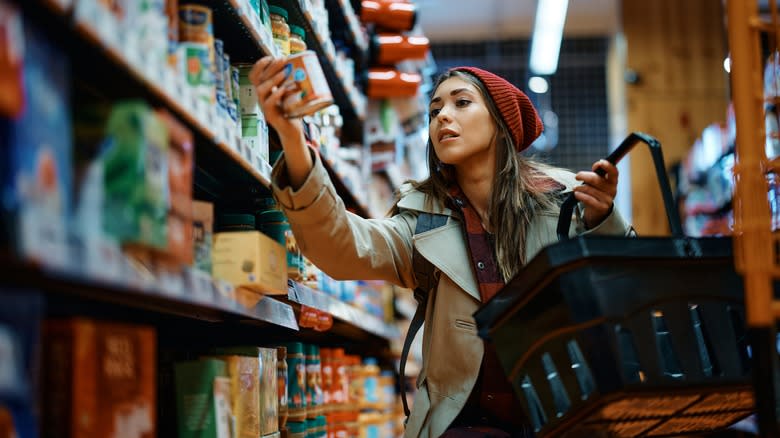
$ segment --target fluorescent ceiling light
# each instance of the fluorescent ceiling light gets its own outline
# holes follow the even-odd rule
[[[530,68],[533,73],[541,75],[553,75],[557,69],[560,48],[568,4],[568,0],[538,0],[532,40],[530,59]]]
[[[547,81],[543,78],[538,76],[534,76],[529,79],[528,85],[530,90],[538,94],[542,94],[546,93],[549,89],[549,85]]]

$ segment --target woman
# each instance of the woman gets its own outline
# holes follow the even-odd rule
[[[406,437],[471,436],[531,436],[519,404],[499,365],[495,351],[478,338],[472,314],[543,247],[555,241],[558,208],[562,195],[573,190],[581,204],[572,226],[572,233],[628,235],[631,229],[613,208],[618,176],[617,168],[603,160],[592,166],[606,170],[604,178],[591,171],[574,174],[525,159],[519,155],[541,134],[542,124],[528,97],[507,81],[487,71],[471,67],[453,68],[438,80],[430,103],[429,152],[430,178],[420,183],[404,184],[391,218],[366,220],[346,212],[316,153],[306,147],[301,120],[285,118],[280,108],[284,82],[283,60],[261,59],[250,73],[266,118],[279,135],[285,152],[274,169],[274,194],[288,218],[300,248],[309,259],[335,279],[382,279],[410,289],[417,286],[411,259],[415,249],[435,267],[438,280],[427,301],[423,346],[423,363],[413,407],[406,429]],[[446,224],[415,236],[417,218],[422,212],[446,216]]]

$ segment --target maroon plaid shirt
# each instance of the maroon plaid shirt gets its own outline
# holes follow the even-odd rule
[[[528,424],[522,413],[522,408],[501,366],[495,349],[491,343],[485,341],[485,351],[477,382],[464,409],[455,421],[454,426],[496,426],[502,429],[514,432],[521,430]],[[473,267],[475,272],[482,301],[487,303],[505,284],[498,268],[492,237],[483,227],[480,218],[459,187],[456,185],[449,190],[454,209],[461,217]]]

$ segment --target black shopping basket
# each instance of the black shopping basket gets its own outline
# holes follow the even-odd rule
[[[734,269],[731,238],[691,238],[683,236],[678,213],[674,207],[659,142],[644,134],[634,133],[607,159],[615,163],[640,141],[650,145],[673,236],[669,238],[576,237],[569,240],[567,233],[571,220],[573,196],[565,202],[558,222],[559,242],[541,251],[499,293],[475,314],[480,336],[493,342],[503,367],[538,436],[671,436],[714,431],[727,427],[752,413],[754,405],[750,374],[750,351],[746,337],[742,281]]]

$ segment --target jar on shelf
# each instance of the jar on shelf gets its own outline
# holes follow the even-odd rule
[[[218,218],[218,231],[222,232],[233,231],[251,231],[255,230],[255,219],[254,215],[248,214],[221,214]]]
[[[306,364],[303,344],[295,342],[286,345],[287,351],[288,377],[288,421],[289,419],[288,428],[294,423],[304,422],[307,416],[306,393]]]
[[[306,438],[306,432],[307,428],[305,422],[292,422],[287,424],[286,430],[287,434],[287,438]]]
[[[271,23],[273,39],[283,56],[290,56],[290,41],[291,29],[288,24],[289,16],[287,10],[279,6],[271,5],[269,8]]]
[[[290,25],[290,55],[302,52],[308,49],[305,41],[306,33],[304,28],[300,26],[294,25]]]

